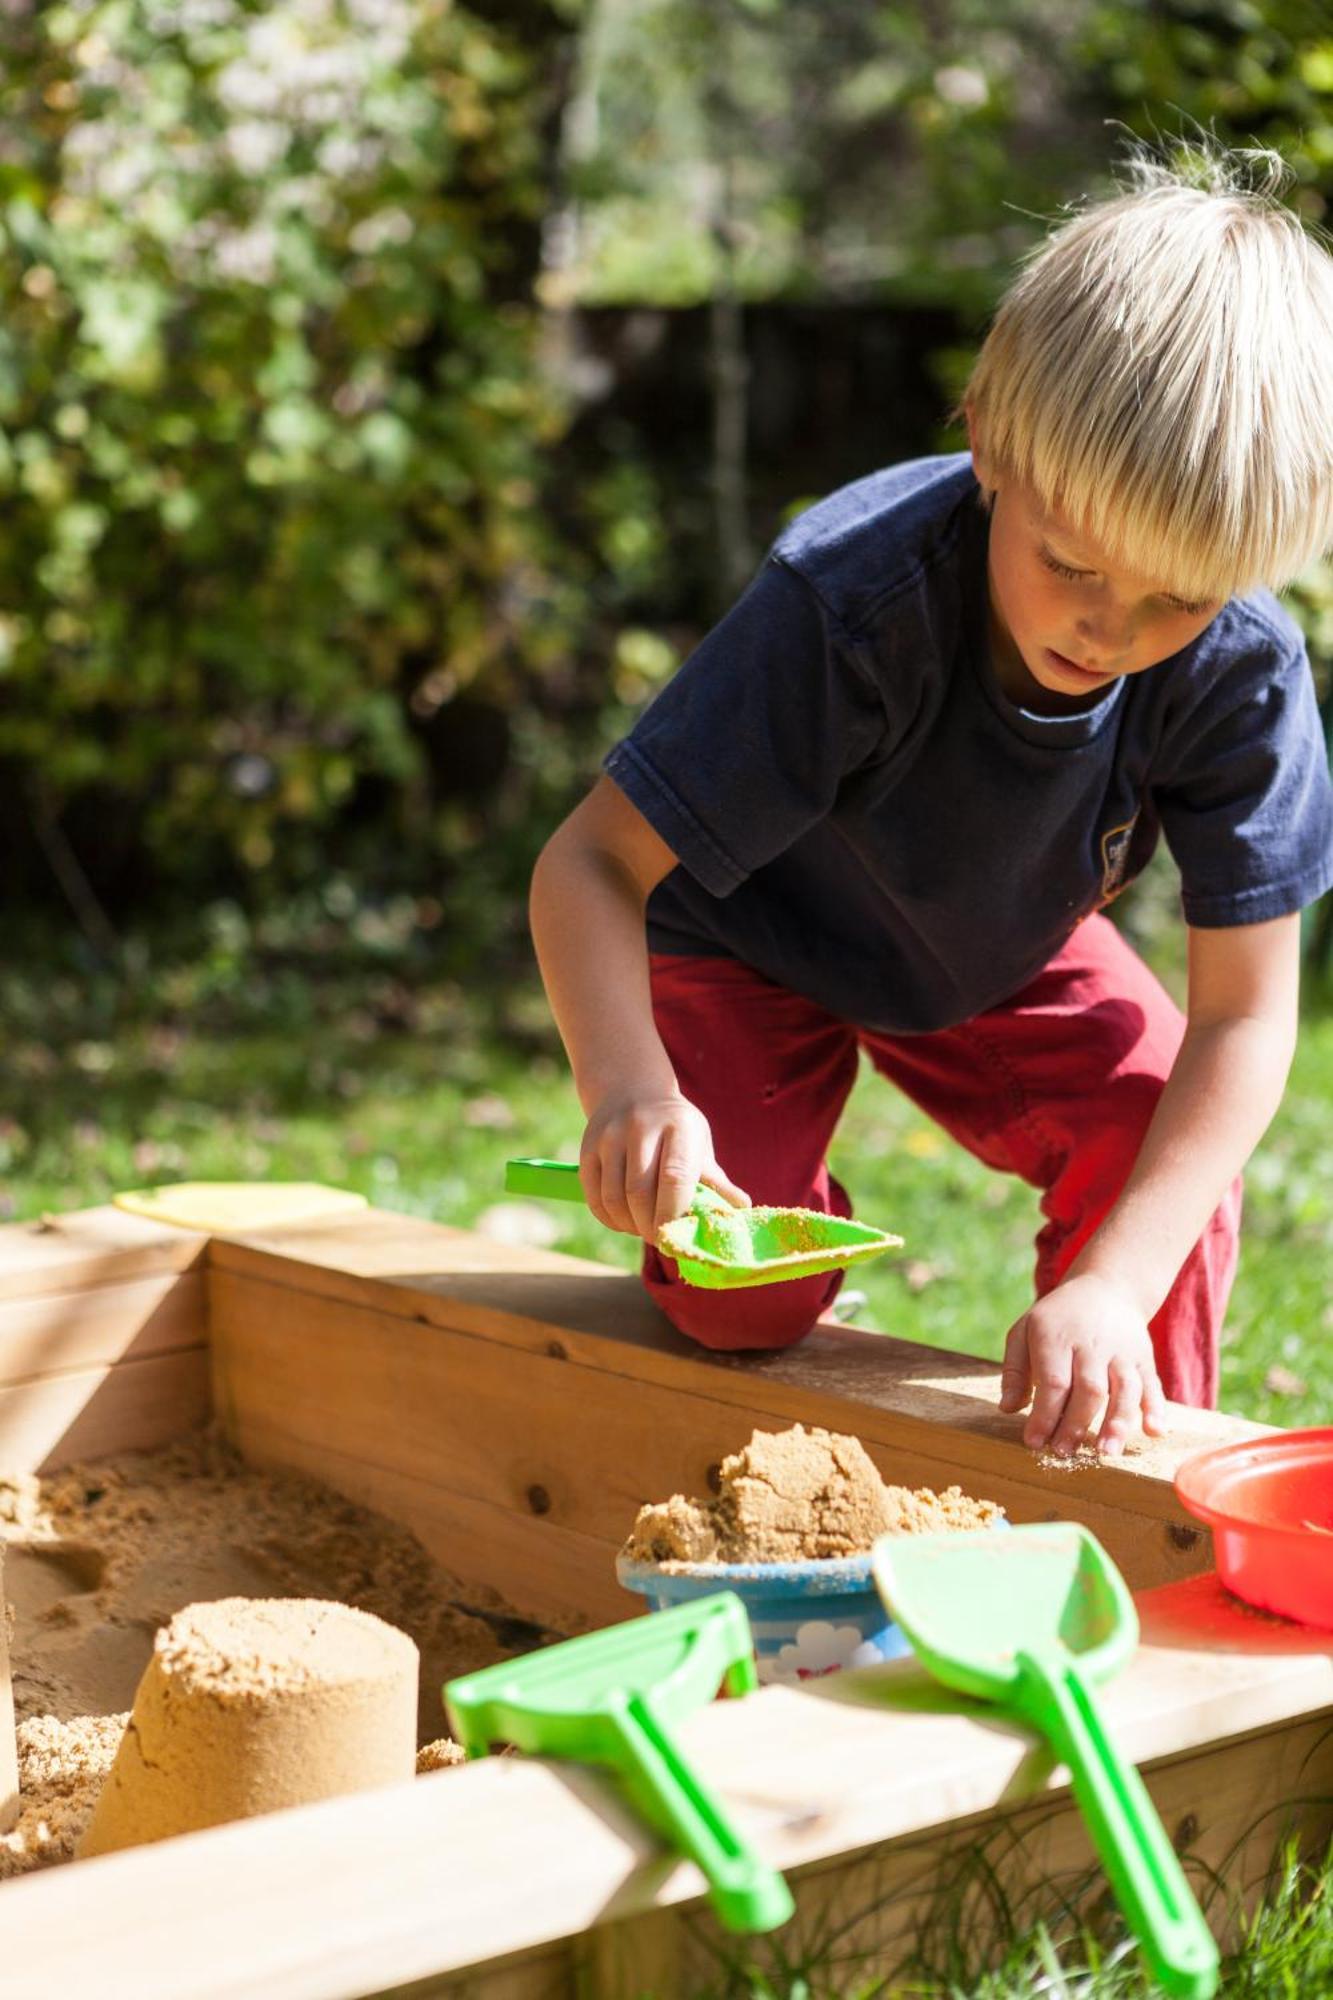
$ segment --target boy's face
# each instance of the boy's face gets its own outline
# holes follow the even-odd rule
[[[1189,602],[1172,592],[1166,579],[1138,577],[1112,567],[1108,557],[1063,519],[1044,510],[1031,490],[1013,482],[987,479],[974,451],[978,479],[993,493],[989,548],[989,587],[994,665],[1002,686],[1013,699],[1054,712],[1105,693],[1116,679],[1143,671],[1188,646],[1217,615],[1223,601]]]

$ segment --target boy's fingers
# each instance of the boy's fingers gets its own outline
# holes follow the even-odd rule
[[[1099,1450],[1104,1457],[1115,1457],[1122,1453],[1127,1440],[1138,1425],[1143,1395],[1143,1382],[1137,1368],[1113,1360],[1110,1367],[1110,1391],[1106,1413],[1098,1439]]]
[[[742,1208],[752,1207],[751,1197],[725,1174],[720,1167],[715,1164],[699,1172],[698,1179],[736,1206]]]
[[[602,1194],[602,1171],[600,1157],[595,1153],[590,1152],[582,1155],[579,1164],[579,1175],[586,1205],[595,1219],[607,1227],[613,1227],[604,1208]]]
[[[1072,1366],[1072,1357],[1068,1351],[1058,1351],[1029,1358],[1035,1384],[1032,1411],[1024,1430],[1024,1442],[1029,1448],[1040,1449],[1046,1446],[1061,1419],[1070,1393]]]
[[[634,1231],[649,1242],[655,1240],[657,1229],[657,1210],[659,1201],[660,1165],[664,1150],[661,1135],[649,1140],[641,1140],[635,1145],[626,1161],[625,1199]]]
[[[688,1147],[677,1137],[669,1135],[663,1141],[658,1160],[655,1207],[651,1220],[651,1228],[653,1239],[665,1224],[687,1213],[699,1177]]]
[[[1104,1374],[1082,1373],[1075,1370],[1061,1417],[1050,1439],[1050,1450],[1061,1456],[1072,1455],[1097,1428],[1107,1397],[1107,1382]]]
[[[1023,1410],[1029,1401],[1032,1387],[1027,1344],[1027,1321],[1025,1315],[1011,1327],[1007,1336],[1001,1378],[999,1407],[1002,1412],[1013,1414]]]
[[[1142,1383],[1142,1422],[1145,1433],[1155,1436],[1165,1435],[1169,1428],[1165,1398],[1155,1367],[1151,1364],[1144,1364],[1140,1371]]]
[[[590,1209],[605,1226],[624,1233],[637,1233],[625,1199],[625,1164],[623,1154],[614,1154],[608,1159],[597,1155],[584,1183]],[[595,1180],[596,1202],[588,1186],[589,1180]]]

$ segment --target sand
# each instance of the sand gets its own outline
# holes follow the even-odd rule
[[[782,1433],[754,1432],[747,1446],[721,1462],[718,1497],[704,1502],[678,1495],[640,1509],[624,1551],[630,1559],[661,1564],[710,1562],[759,1563],[843,1558],[867,1552],[880,1534],[991,1527],[1003,1514],[997,1503],[971,1499],[955,1485],[940,1493],[885,1484],[858,1438],[797,1425]]]
[[[52,1716],[32,1716],[18,1724],[17,1739],[21,1808],[17,1824],[0,1839],[0,1879],[70,1859],[86,1826],[117,1752],[128,1717],[127,1713],[61,1721]]]
[[[414,1775],[419,1658],[414,1643],[394,1626],[361,1610],[325,1600],[231,1598],[187,1606],[159,1632],[118,1752],[77,1851],[81,1856],[108,1852],[282,1809],[405,1781]]]
[[[416,1741],[425,1745],[441,1738],[441,1683],[561,1636],[520,1617],[495,1594],[463,1581],[435,1562],[409,1530],[305,1477],[250,1470],[217,1435],[202,1433],[159,1450],[75,1465],[47,1477],[0,1477],[0,1538],[4,1539],[20,1770],[20,1819],[0,1840],[0,1877],[70,1856],[109,1769],[158,1633],[185,1606],[222,1598],[314,1598],[345,1603],[381,1618],[412,1638],[422,1655]]]

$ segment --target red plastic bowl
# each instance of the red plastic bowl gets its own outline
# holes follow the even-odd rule
[[[1226,1588],[1252,1606],[1322,1629],[1333,1630],[1333,1427],[1287,1432],[1203,1452],[1179,1467],[1174,1484],[1182,1505],[1212,1528],[1218,1573]]]

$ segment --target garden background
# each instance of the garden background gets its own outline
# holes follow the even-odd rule
[[[786,517],[815,496],[890,459],[958,445],[948,414],[1012,264],[1072,199],[1103,192],[1126,138],[1196,133],[1284,152],[1292,201],[1314,226],[1333,224],[1333,18],[1316,0],[476,0],[7,0],[0,17],[0,865],[0,1218],[101,1201],[119,1187],[184,1178],[322,1178],[384,1205],[629,1262],[631,1242],[499,1193],[506,1154],[575,1154],[581,1122],[530,958],[523,895],[535,851],[641,706],[735,594]],[[1288,1101],[1249,1171],[1247,1240],[1224,1352],[1224,1402],[1280,1423],[1333,1421],[1331,938],[1329,907],[1309,915],[1306,1023]],[[864,1324],[993,1355],[1028,1294],[1035,1196],[978,1168],[880,1083],[861,1080],[834,1157],[865,1218],[902,1231],[908,1250],[868,1275]],[[1318,1991],[1333,1962],[1326,1917],[1280,1915],[1233,1974],[1237,1992]],[[1177,986],[1182,951],[1173,870],[1163,862],[1117,906],[1117,918]],[[1317,566],[1294,592],[1327,713],[1333,643],[1333,567]]]
[[[0,984],[0,1210],[15,1219],[102,1198],[118,1187],[183,1177],[322,1177],[414,1211],[628,1260],[634,1249],[584,1218],[499,1200],[505,1154],[574,1152],[581,1124],[527,945],[523,893],[534,852],[636,712],[735,594],[786,517],[822,491],[894,458],[958,445],[949,412],[1005,276],[1066,202],[1103,191],[1127,138],[1198,134],[1282,150],[1293,171],[1288,197],[1318,227],[1333,197],[1333,20],[1305,0],[839,0],[785,7],[772,0],[490,0],[473,10],[441,0],[21,0],[5,9],[0,119],[0,835],[6,920]],[[881,1085],[862,1082],[836,1154],[863,1213],[908,1237],[906,1257],[869,1277],[868,1321],[992,1355],[1027,1293],[1034,1197],[980,1170]],[[1289,1423],[1332,1416],[1328,1106],[1333,1073],[1328,907],[1309,918],[1306,1033],[1285,1109],[1249,1174],[1249,1232],[1224,1363],[1229,1406]],[[1136,941],[1178,982],[1174,874],[1164,862],[1117,909]],[[1327,704],[1333,640],[1333,567],[1321,565],[1293,593]]]

